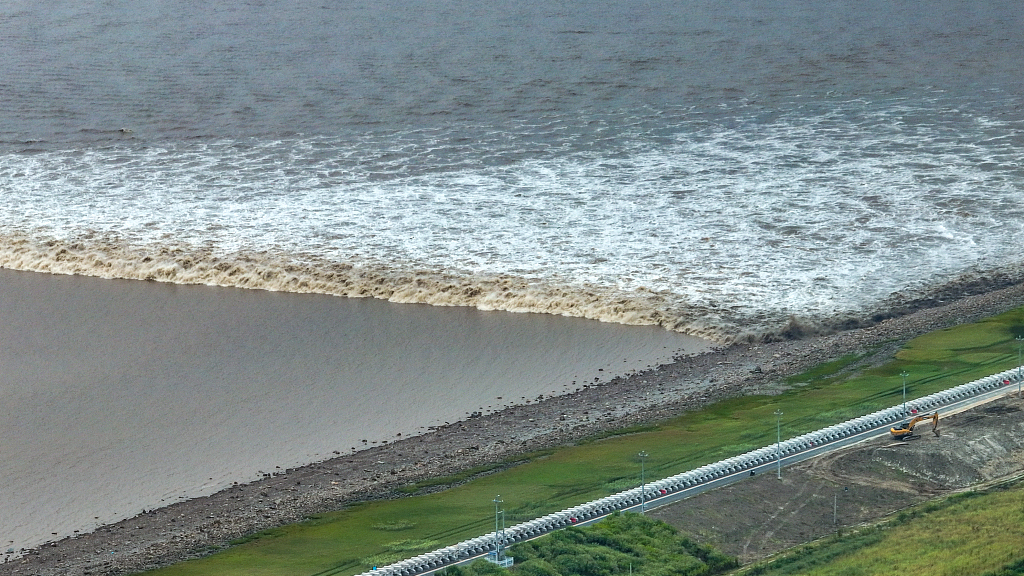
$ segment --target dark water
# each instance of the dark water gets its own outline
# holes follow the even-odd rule
[[[279,1],[217,3],[182,0],[131,2],[61,2],[42,9],[25,2],[8,3],[3,18],[3,141],[106,141],[112,129],[131,128],[140,136],[163,138],[272,136],[441,129],[453,124],[506,127],[562,119],[579,138],[566,143],[564,135],[535,135],[534,146],[576,149],[602,146],[601,121],[631,116],[635,125],[606,128],[613,139],[636,129],[673,132],[672,117],[682,113],[727,116],[721,105],[746,99],[768,118],[798,103],[819,104],[826,94],[875,100],[896,97],[916,98],[933,91],[949,93],[967,105],[988,105],[1020,90],[1019,64],[1024,43],[1021,8],[1015,1],[931,2],[832,1],[825,4],[800,2],[647,1],[643,2],[429,2]],[[514,137],[531,139],[526,130]],[[462,135],[470,143],[478,134]]]

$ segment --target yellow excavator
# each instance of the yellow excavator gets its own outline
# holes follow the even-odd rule
[[[897,440],[906,440],[915,436],[914,431],[915,426],[922,421],[931,420],[933,425],[931,430],[935,436],[939,436],[938,425],[938,411],[928,414],[918,415],[908,421],[903,422],[897,426],[890,429],[891,436]]]

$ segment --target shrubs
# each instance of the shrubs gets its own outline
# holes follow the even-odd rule
[[[609,576],[632,573],[648,576],[710,576],[738,567],[738,559],[727,556],[708,546],[697,544],[666,523],[632,513],[618,513],[590,527],[573,527],[552,533],[538,539],[518,544],[510,548],[509,555],[515,558],[516,564],[511,570],[515,576]],[[490,563],[479,561],[467,567],[451,567],[444,572],[443,576],[476,576],[506,572]]]

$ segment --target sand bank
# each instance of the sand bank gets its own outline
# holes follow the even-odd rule
[[[883,321],[874,326],[823,337],[751,346],[735,346],[692,357],[680,358],[661,367],[568,394],[439,427],[429,433],[312,465],[284,471],[279,475],[145,513],[94,532],[47,545],[0,566],[0,575],[56,575],[125,574],[194,557],[245,534],[299,520],[312,513],[335,509],[363,499],[388,497],[396,487],[420,479],[440,476],[535,449],[565,444],[599,431],[663,419],[721,398],[761,389],[817,363],[883,343],[881,358],[911,337],[940,328],[976,320],[1024,305],[1024,285],[1018,285]]]

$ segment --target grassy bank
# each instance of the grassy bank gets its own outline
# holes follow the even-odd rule
[[[644,429],[584,442],[579,445],[527,456],[523,463],[500,472],[482,475],[443,492],[362,504],[256,535],[212,556],[148,573],[160,576],[195,575],[289,575],[346,576],[493,530],[495,495],[500,494],[511,524],[639,485],[640,464],[636,455],[641,449],[650,454],[646,461],[647,478],[667,476],[775,442],[775,409],[783,410],[782,437],[794,436],[902,401],[902,371],[907,373],[907,398],[919,397],[1017,365],[1017,335],[1024,335],[1024,308],[980,322],[927,334],[913,341],[884,363],[868,362],[866,357],[845,357],[788,380],[789,388],[778,395],[737,397]]]
[[[1024,486],[1018,481],[983,492],[967,492],[918,506],[876,526],[796,548],[769,562],[756,564],[738,572],[745,576],[831,576],[837,574],[928,574],[932,576],[956,576],[967,574],[982,576],[1004,576],[1024,574],[1024,555],[1019,546],[1024,540],[1024,509],[1021,505]]]

